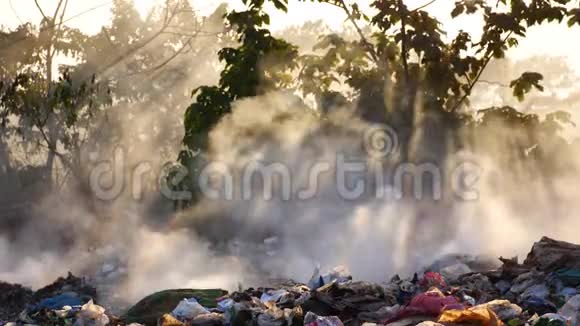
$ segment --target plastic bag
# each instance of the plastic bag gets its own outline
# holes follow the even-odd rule
[[[200,304],[198,302],[194,297],[189,299],[185,299],[180,302],[176,308],[172,311],[171,315],[178,319],[182,321],[187,320],[192,320],[196,317],[200,315],[209,313],[209,311]]]
[[[436,287],[440,289],[444,288],[447,286],[446,282],[444,278],[440,273],[434,272],[426,272],[420,282],[420,284],[423,288],[427,288]]]
[[[462,310],[447,310],[443,312],[439,318],[438,322],[444,324],[448,323],[455,324],[469,323],[470,324],[477,324],[483,326],[499,326],[504,324],[498,317],[491,309],[485,308],[479,308],[475,307],[470,309]]]
[[[74,325],[75,326],[104,326],[108,325],[110,320],[106,314],[105,316],[105,309],[102,307],[94,304],[92,300],[87,303],[88,304],[83,305],[78,315],[78,318]]]
[[[558,312],[558,314],[570,319],[571,321],[571,326],[580,326],[580,295],[576,295],[569,300]]]
[[[62,309],[66,306],[70,306],[70,307],[82,305],[81,299],[76,295],[70,294],[65,293],[57,296],[45,299],[41,301],[36,305],[32,306],[30,309],[31,312],[35,312],[39,311],[43,309],[54,310],[58,310]]]
[[[320,273],[320,267],[317,266],[314,271],[312,276],[308,284],[311,289],[316,289],[326,284],[328,284],[334,281],[338,283],[343,283],[352,280],[352,277],[345,266],[337,266],[327,273],[322,275]]]
[[[304,325],[307,326],[343,326],[343,324],[341,320],[336,316],[319,316],[311,312],[307,312],[307,313],[304,319]]]
[[[287,291],[283,289],[279,290],[272,290],[264,292],[260,298],[261,301],[265,303],[270,301],[274,302],[278,302],[284,295],[288,294],[288,291]]]
[[[283,326],[286,322],[286,318],[283,310],[277,307],[274,302],[269,301],[266,305],[268,309],[259,314],[257,320],[257,324],[260,326]]]
[[[514,319],[518,317],[522,314],[523,310],[522,308],[515,304],[513,304],[507,300],[495,300],[490,302],[476,306],[475,309],[489,309],[493,311],[501,320],[509,320]]]

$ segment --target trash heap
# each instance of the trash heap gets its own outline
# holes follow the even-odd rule
[[[112,319],[105,315],[103,308],[93,304],[93,300],[97,299],[97,293],[95,288],[86,283],[84,279],[76,277],[69,273],[67,277],[59,278],[53,283],[35,292],[19,285],[13,285],[5,283],[0,283],[0,325],[73,325],[82,326],[86,325],[103,326],[110,324]],[[7,322],[11,320],[17,322]]]
[[[35,293],[20,287],[0,283],[0,312],[12,317],[21,324],[50,325],[113,325],[210,326],[214,325],[299,326],[386,325],[395,326],[418,325],[426,326],[449,325],[516,326],[520,325],[555,326],[563,325],[580,326],[580,246],[545,238],[535,244],[525,260],[499,258],[498,262],[482,257],[451,255],[443,257],[420,272],[405,278],[395,275],[389,282],[375,283],[353,280],[345,268],[337,268],[322,274],[317,268],[308,284],[303,284],[288,280],[269,280],[267,286],[228,293],[222,290],[166,290],[146,297],[118,318],[107,314],[102,307],[95,304],[96,294],[72,276]],[[13,312],[27,301],[26,306],[18,316]]]

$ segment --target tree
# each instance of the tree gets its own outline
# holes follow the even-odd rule
[[[78,119],[85,115],[90,115],[93,108],[105,102],[106,92],[104,93],[94,78],[81,81],[73,80],[74,70],[70,67],[61,67],[57,70],[54,64],[55,56],[68,56],[77,60],[82,58],[86,37],[78,30],[70,28],[64,24],[68,1],[62,0],[57,3],[55,11],[51,16],[47,16],[41,6],[36,2],[38,10],[43,16],[38,33],[34,33],[34,27],[30,24],[23,25],[11,32],[4,33],[2,49],[8,54],[2,57],[8,60],[3,73],[0,114],[3,129],[20,135],[25,138],[37,142],[37,153],[45,152],[44,178],[50,188],[55,167],[55,159],[58,158],[63,166],[70,168],[75,164],[62,152],[70,149],[74,138],[78,137],[78,131],[74,127]],[[55,76],[55,71],[59,73],[58,79]],[[12,51],[22,51],[24,55]]]
[[[217,86],[201,86],[192,93],[196,96],[195,102],[187,108],[185,115],[185,135],[183,141],[187,148],[179,156],[179,162],[190,169],[189,179],[183,181],[178,187],[191,189],[192,181],[196,174],[196,170],[199,166],[195,153],[208,150],[208,133],[218,122],[225,115],[231,112],[231,106],[234,101],[248,97],[258,96],[278,87],[287,87],[291,81],[291,77],[287,72],[297,66],[296,59],[298,54],[297,47],[283,40],[275,38],[264,26],[269,25],[270,17],[262,9],[263,1],[244,1],[249,6],[247,11],[240,12],[234,11],[227,14],[226,19],[230,26],[235,32],[239,44],[237,48],[225,47],[218,52],[218,58],[226,65],[223,69]],[[275,5],[280,8],[284,7],[282,2],[274,1]]]
[[[330,82],[343,79],[358,95],[359,106],[363,115],[374,121],[388,122],[397,127],[403,136],[403,144],[409,144],[412,137],[412,125],[415,120],[417,99],[421,100],[421,107],[429,114],[443,115],[451,128],[458,128],[464,111],[474,88],[479,82],[488,65],[495,59],[504,57],[509,48],[517,46],[519,38],[524,37],[527,28],[548,21],[561,21],[567,16],[573,20],[575,11],[566,9],[567,1],[533,1],[528,5],[522,1],[512,1],[509,5],[504,1],[500,1],[502,6],[492,6],[483,1],[457,1],[451,16],[456,17],[463,14],[482,14],[485,21],[481,38],[477,41],[465,32],[460,32],[451,42],[445,42],[442,38],[441,24],[427,13],[424,8],[410,9],[400,0],[382,0],[371,3],[378,13],[372,17],[362,14],[356,4],[350,6],[343,0],[324,0],[319,2],[339,7],[345,12],[354,26],[358,26],[361,21],[370,23],[375,31],[370,37],[361,32],[359,41],[347,42],[333,35],[325,37],[318,46],[328,49],[326,55],[308,58],[305,78],[307,82],[305,92],[321,96],[328,92]],[[519,100],[534,88],[542,91],[542,74],[527,72],[510,84]],[[311,81],[322,80],[322,88],[313,90]],[[390,99],[386,106],[378,104],[382,98]],[[404,146],[403,156],[408,157],[408,146]],[[383,91],[385,83],[389,91],[386,95]]]
[[[493,107],[475,111],[469,107],[473,91],[488,67],[494,60],[504,58],[508,49],[518,46],[518,40],[524,37],[528,28],[547,22],[560,22],[567,18],[570,25],[577,23],[577,10],[567,8],[570,1],[536,0],[529,3],[519,0],[508,3],[504,0],[488,4],[485,0],[457,1],[451,16],[480,14],[484,20],[481,38],[475,41],[470,34],[462,31],[452,40],[446,40],[440,23],[424,9],[432,2],[418,8],[408,8],[402,0],[378,0],[371,3],[376,12],[371,16],[362,12],[356,3],[350,4],[343,0],[319,0],[315,2],[337,7],[344,11],[357,34],[359,39],[349,40],[334,34],[323,36],[312,53],[299,57],[290,50],[292,45],[286,44],[281,48],[293,55],[283,56],[287,61],[283,68],[298,77],[298,87],[305,97],[312,95],[317,99],[319,111],[324,112],[338,105],[353,104],[361,116],[373,123],[388,124],[396,129],[401,143],[400,161],[444,160],[449,140],[455,149],[475,145],[473,138],[493,122],[512,126],[497,141],[507,143],[515,138],[522,140],[517,149],[518,155],[529,157],[532,149],[553,142],[540,142],[540,134],[557,137],[555,133],[545,133],[570,122],[569,115],[554,113],[542,121],[538,115],[521,113],[511,107]],[[264,94],[258,90],[289,86],[282,83],[272,83],[257,75],[260,62],[268,60],[269,48],[258,45],[264,52],[252,53],[246,45],[253,34],[267,35],[268,16],[260,12],[265,1],[245,1],[249,10],[243,13],[231,13],[228,17],[230,23],[238,25],[242,45],[237,49],[222,49],[220,56],[226,63],[219,86],[200,87],[196,100],[188,109],[185,122],[186,135],[183,141],[190,150],[182,152],[179,160],[187,166],[192,157],[191,153],[208,149],[207,134],[223,116],[230,112],[232,102],[240,98]],[[543,74],[526,70],[520,77],[514,76],[509,86],[520,101],[533,90],[542,91]],[[430,128],[431,139],[421,139],[416,133],[418,120],[432,121],[421,128]],[[287,1],[270,1],[280,10],[286,10]],[[276,44],[262,37],[255,44]],[[420,141],[427,142],[418,150],[411,145]],[[245,53],[252,54],[251,61],[243,58]],[[344,93],[345,85],[350,90]]]
[[[62,0],[53,17],[44,18],[39,29],[28,22],[14,30],[0,33],[1,68],[0,117],[2,124],[0,143],[0,155],[9,167],[16,166],[22,171],[24,165],[37,166],[41,158],[42,179],[60,187],[82,183],[86,189],[91,162],[87,162],[88,156],[109,157],[115,147],[123,146],[133,160],[127,164],[136,164],[137,158],[156,157],[161,163],[176,156],[182,136],[184,103],[190,99],[191,89],[198,85],[213,81],[219,64],[214,54],[218,49],[231,43],[231,38],[223,26],[224,6],[209,17],[197,16],[187,0],[170,0],[162,7],[155,7],[146,18],[141,18],[130,0],[118,0],[113,3],[111,25],[103,27],[99,34],[88,36],[66,26],[66,3]],[[61,66],[53,59],[65,57],[76,63]],[[10,153],[22,153],[25,161],[19,162]],[[151,155],[151,148],[158,149],[162,155]]]

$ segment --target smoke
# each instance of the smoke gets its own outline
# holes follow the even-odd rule
[[[347,266],[356,279],[383,281],[396,273],[411,273],[448,253],[485,254],[495,256],[522,255],[543,235],[574,242],[580,241],[575,184],[578,165],[575,148],[570,146],[555,156],[568,158],[569,166],[548,169],[542,165],[530,170],[527,159],[515,155],[527,136],[517,139],[510,138],[510,126],[495,125],[477,132],[465,130],[463,136],[473,140],[468,148],[469,156],[458,155],[466,149],[447,141],[439,123],[423,113],[418,102],[413,144],[413,157],[435,157],[434,165],[441,174],[441,199],[431,199],[433,179],[426,179],[424,186],[426,199],[416,199],[408,179],[397,188],[397,169],[405,163],[394,152],[378,158],[370,152],[364,138],[377,126],[362,119],[351,106],[336,107],[324,116],[305,105],[301,99],[293,94],[278,92],[236,102],[232,113],[225,117],[210,134],[210,151],[204,159],[209,165],[223,172],[207,184],[211,190],[222,189],[225,176],[232,176],[231,198],[223,191],[217,199],[202,196],[195,206],[175,214],[173,203],[159,194],[158,179],[165,161],[176,158],[182,136],[182,114],[191,99],[181,96],[167,104],[162,101],[167,94],[159,91],[144,103],[120,103],[82,156],[86,162],[86,184],[90,173],[101,162],[110,161],[116,148],[125,150],[121,177],[124,181],[123,191],[113,202],[90,198],[73,187],[61,193],[29,198],[30,210],[27,216],[0,231],[0,279],[39,288],[69,271],[88,276],[100,275],[104,265],[113,264],[123,277],[99,279],[101,285],[115,284],[114,292],[127,302],[133,302],[154,291],[171,288],[237,288],[238,284],[257,284],[271,277],[286,277],[306,282],[315,266],[320,265],[323,269],[341,265]],[[182,65],[199,67],[180,80],[174,89],[189,90],[188,85],[203,85],[218,78],[211,64],[188,62],[184,59],[172,66],[176,71]],[[470,200],[458,200],[451,179],[461,162],[477,166],[476,182],[462,190],[478,194]],[[276,166],[272,179],[260,179],[260,168],[252,178],[245,180],[244,176],[256,162],[266,167]],[[144,177],[149,188],[133,189],[134,170],[145,162],[150,169]],[[343,187],[337,178],[345,164],[362,164],[362,170],[348,174]],[[363,192],[355,196],[345,196],[345,190],[355,189],[358,182],[363,182]],[[267,180],[272,182],[272,197],[265,195]],[[290,186],[286,194],[285,173],[289,176]],[[133,195],[135,191],[144,194],[138,200]],[[406,196],[399,198],[397,191],[404,191]]]
[[[377,188],[388,193],[393,186],[392,169],[397,167],[398,161],[376,162],[364,144],[365,133],[374,126],[358,117],[350,107],[336,108],[328,115],[321,116],[304,105],[298,97],[287,93],[273,93],[236,102],[232,113],[223,119],[210,135],[210,152],[206,158],[209,163],[227,168],[234,180],[233,198],[203,198],[190,209],[175,215],[170,202],[150,195],[140,202],[130,197],[130,186],[115,203],[99,202],[90,204],[74,193],[46,197],[36,203],[33,216],[18,231],[0,239],[1,279],[39,287],[68,271],[93,275],[108,261],[121,262],[128,276],[115,285],[128,303],[156,290],[180,287],[218,287],[233,289],[239,284],[256,284],[270,277],[287,277],[306,282],[314,267],[320,264],[324,269],[345,264],[357,279],[384,281],[395,273],[411,273],[446,253],[505,255],[525,254],[532,242],[544,235],[570,241],[578,241],[577,228],[580,223],[575,217],[574,183],[564,171],[559,175],[518,184],[518,171],[524,163],[512,161],[509,166],[496,166],[484,155],[476,156],[481,172],[477,186],[478,198],[472,201],[436,200],[408,198],[398,199],[394,194],[377,197]],[[267,166],[278,163],[287,168],[291,182],[290,198],[284,198],[283,184],[278,175],[272,179],[272,198],[264,198],[264,180],[256,177],[244,185],[242,176],[255,161]],[[345,198],[336,184],[341,155],[346,161],[364,163],[366,170],[347,178],[346,186],[351,190],[357,180],[365,180],[365,191],[355,198]],[[511,148],[478,134],[478,148],[484,145],[496,156],[508,154]],[[320,162],[328,164],[325,172],[319,175],[313,195],[304,200],[297,197],[312,184],[312,172]],[[155,146],[141,146],[137,156],[128,158],[127,170],[140,160],[156,154]],[[418,123],[418,137],[431,137],[430,125]],[[249,187],[252,196],[243,199],[245,187]],[[453,165],[440,166],[446,176]],[[382,171],[385,182],[375,178]],[[417,146],[428,146],[424,139]]]

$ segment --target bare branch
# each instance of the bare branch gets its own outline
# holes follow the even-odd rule
[[[45,14],[38,2],[38,0],[34,0],[36,5],[36,6],[40,12],[44,19],[48,21],[49,19]]]
[[[56,22],[56,18],[57,18],[59,12],[62,5],[65,0],[59,0],[58,4],[52,17],[52,25],[54,26]]]
[[[120,63],[128,57],[133,54],[140,50],[152,42],[160,35],[163,33],[163,29],[162,29],[146,40],[128,50],[116,58],[104,67],[100,69],[99,68],[98,74],[102,74],[106,72],[115,66]]]
[[[187,37],[208,37],[217,36],[223,33],[221,32],[214,32],[196,31],[194,34],[190,33],[186,33],[174,31],[167,30],[162,33],[162,34],[166,34],[178,36]]]
[[[52,40],[60,34],[62,26],[63,26],[64,18],[65,13],[68,6],[68,0],[64,0],[64,6],[62,6],[62,11],[60,15],[58,25],[56,22],[56,15],[57,15],[63,1],[61,0],[58,6],[57,11],[55,11],[55,20],[53,20],[53,26],[55,27],[53,30],[52,36]],[[57,50],[56,47],[53,47],[51,56],[55,55]]]
[[[111,2],[107,2],[90,8],[84,11],[78,13],[64,20],[63,23],[65,23],[82,16],[95,10],[108,5]],[[6,45],[2,47],[0,47],[0,50],[7,49],[14,46],[18,45],[21,42],[25,41],[28,38],[25,36],[23,36]],[[43,32],[53,27],[51,26],[44,26],[40,28],[40,32]]]
[[[502,87],[509,88],[509,85],[496,81],[491,81],[479,79],[479,83],[482,83],[487,84],[494,85]]]
[[[411,9],[411,13],[413,13],[423,9],[429,6],[437,1],[438,0],[431,0],[431,1],[423,5],[412,10]]]
[[[348,8],[344,1],[345,0],[339,0],[335,2],[327,2],[327,3],[335,6],[343,10],[346,14],[348,19],[352,24],[355,28],[361,39],[361,40],[369,52],[373,61],[379,66],[380,61],[378,56],[373,47],[371,43],[369,42],[356,21],[353,15]]]
[[[152,73],[160,69],[166,65],[178,56],[183,53],[183,52],[187,47],[191,46],[191,42],[195,36],[191,36],[178,50],[167,59],[163,61],[163,62],[152,68],[144,71],[135,72],[128,75],[128,76],[132,76],[145,73],[146,74]]]
[[[59,24],[58,22],[59,29],[63,24],[64,20],[64,16],[68,6],[68,0],[65,0],[63,8],[61,14],[59,18]]]

